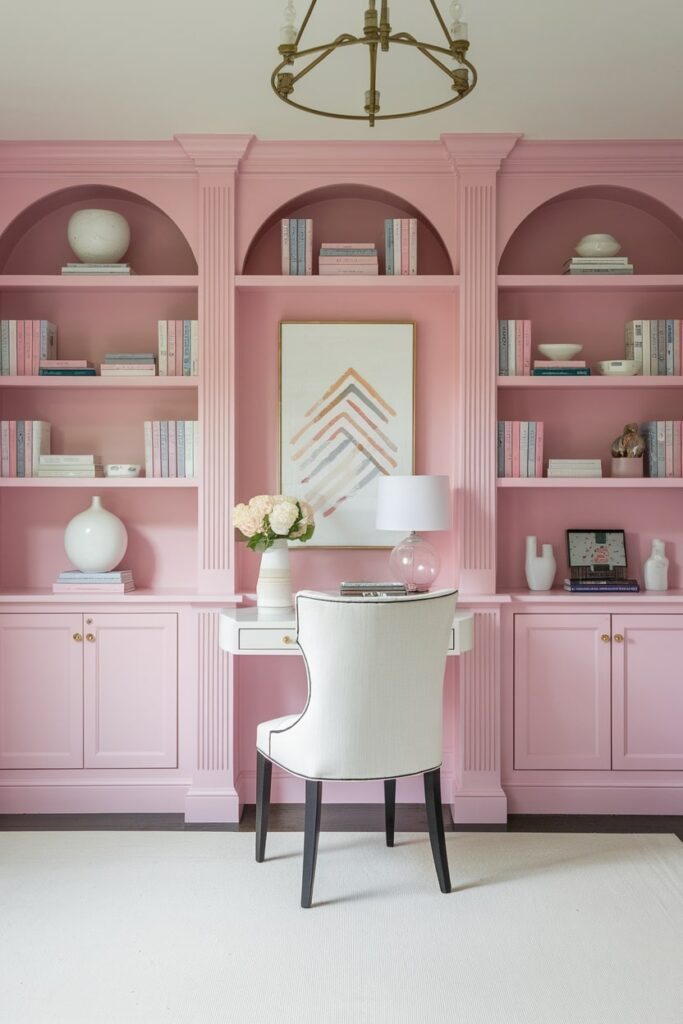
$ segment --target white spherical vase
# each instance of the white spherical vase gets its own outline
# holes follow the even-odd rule
[[[130,243],[130,227],[125,217],[115,211],[98,209],[85,209],[75,212],[70,218],[67,228],[67,238],[74,253],[82,263],[114,263],[119,261],[127,251]]]
[[[126,551],[128,538],[126,528],[121,520],[102,506],[101,497],[94,496],[89,508],[75,516],[67,525],[64,538],[65,551],[69,559],[76,568],[83,572],[107,572],[118,566]]]
[[[291,608],[293,602],[289,550],[286,539],[273,541],[272,546],[262,553],[258,580],[256,589],[257,601],[257,608],[262,609]]]

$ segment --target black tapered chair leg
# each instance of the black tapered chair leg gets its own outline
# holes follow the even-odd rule
[[[305,799],[305,824],[303,870],[301,900],[302,908],[311,908],[319,839],[321,816],[322,782],[313,780],[306,780]]]
[[[256,804],[255,850],[256,862],[264,862],[268,825],[268,818],[269,814],[272,768],[272,762],[257,750]]]
[[[425,798],[431,847],[441,892],[446,893],[451,893],[451,886],[444,831],[440,781],[440,768],[424,773]]]
[[[387,847],[394,847],[395,820],[396,790],[396,779],[385,779],[384,784],[385,816],[385,825],[386,843]]]

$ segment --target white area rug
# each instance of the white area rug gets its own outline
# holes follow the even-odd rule
[[[253,834],[197,832],[20,832],[0,834],[0,1021],[4,1024],[158,1024],[271,1024],[413,1024],[683,1024],[683,846],[674,836],[451,833],[447,840],[454,893],[440,894],[426,834],[398,834],[396,849],[386,849],[381,833],[321,833],[313,909],[299,909],[302,834],[271,833],[264,865],[253,862]]]

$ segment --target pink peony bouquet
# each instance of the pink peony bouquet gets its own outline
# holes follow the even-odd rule
[[[233,524],[247,540],[247,545],[251,550],[263,552],[273,545],[276,540],[296,540],[304,542],[311,538],[315,529],[313,508],[305,501],[284,495],[257,495],[249,500],[247,504],[241,503],[235,506],[233,512]]]

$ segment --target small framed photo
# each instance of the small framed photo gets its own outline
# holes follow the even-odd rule
[[[599,530],[579,529],[577,530],[567,530],[567,541],[568,561],[572,578],[579,579],[599,578],[604,579],[622,579],[626,577],[627,560],[624,530]]]

